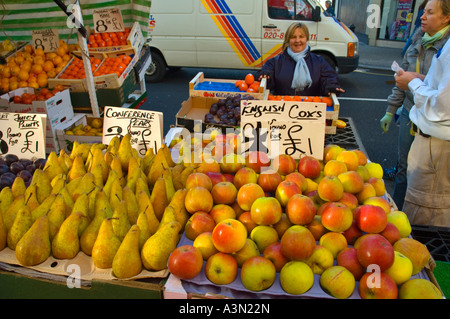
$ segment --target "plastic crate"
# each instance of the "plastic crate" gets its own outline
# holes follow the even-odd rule
[[[412,237],[425,245],[434,259],[439,261],[450,262],[450,228],[433,226],[419,225],[412,225],[412,231],[411,235]]]

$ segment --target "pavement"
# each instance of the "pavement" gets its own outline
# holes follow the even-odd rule
[[[359,68],[363,68],[381,70],[391,70],[391,65],[394,60],[400,64],[403,58],[402,59],[401,53],[402,49],[400,48],[383,47],[377,46],[371,46],[367,44],[367,40],[366,36],[361,34],[357,34],[359,41],[359,53],[360,57],[359,62]]]

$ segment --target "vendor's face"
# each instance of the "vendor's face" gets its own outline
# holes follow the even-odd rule
[[[421,23],[422,31],[432,36],[440,30],[448,25],[450,20],[450,15],[444,15],[442,10],[441,5],[438,0],[430,0],[427,4],[424,10],[424,14],[421,17]]]
[[[300,28],[296,28],[291,37],[290,40],[289,44],[291,49],[294,53],[297,53],[302,51],[306,48],[307,42],[308,40],[304,31]]]

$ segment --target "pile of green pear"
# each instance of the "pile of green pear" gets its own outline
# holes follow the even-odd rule
[[[119,279],[136,276],[144,269],[155,272],[167,269],[167,261],[172,251],[176,248],[189,215],[184,206],[186,191],[184,184],[191,169],[173,162],[169,148],[164,144],[157,150],[149,149],[144,156],[140,156],[130,143],[130,134],[120,138],[114,137],[108,145],[99,143],[79,143],[75,141],[71,152],[50,153],[43,168],[35,170],[28,187],[20,176],[15,179],[11,187],[4,187],[0,193],[0,251],[7,247],[14,251],[18,262],[24,266],[34,266],[42,263],[51,256],[56,259],[73,259],[81,252],[91,257],[96,268],[103,269],[111,268],[112,274]],[[176,182],[172,175],[176,172]]]

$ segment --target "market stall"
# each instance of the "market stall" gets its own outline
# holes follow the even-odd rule
[[[130,16],[137,15],[147,2],[112,1],[122,12],[123,22],[129,22],[123,45],[98,46],[97,41],[106,40],[105,32],[89,29],[91,15],[85,11],[79,18],[86,27],[86,37],[75,35],[82,45],[71,47],[60,38],[57,52],[38,51],[42,60],[47,57],[67,59],[55,75],[36,87],[26,85],[11,90],[11,74],[0,99],[1,138],[0,215],[0,285],[11,289],[0,289],[1,298],[54,297],[67,298],[141,298],[156,299],[195,298],[300,298],[331,299],[390,298],[445,298],[434,273],[436,252],[420,241],[404,213],[399,211],[386,191],[381,165],[370,161],[350,118],[339,118],[340,103],[337,96],[275,96],[267,90],[265,81],[257,82],[251,74],[240,80],[210,79],[202,71],[189,82],[189,96],[181,105],[169,133],[163,136],[163,113],[138,109],[145,95],[145,72],[152,58],[144,45],[145,31],[141,30],[142,17],[132,22]],[[18,63],[17,57],[36,59],[36,45],[24,44],[7,57]],[[99,7],[106,17],[113,13],[92,0],[88,6],[95,26]],[[121,73],[96,72],[110,61],[123,63]],[[43,1],[38,9],[57,15],[50,1]],[[19,8],[11,4],[12,16],[18,15]],[[25,36],[11,30],[11,37]],[[59,24],[67,19],[57,16]]]

